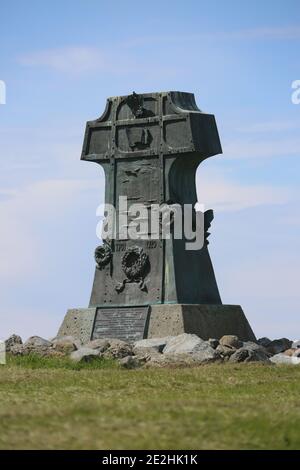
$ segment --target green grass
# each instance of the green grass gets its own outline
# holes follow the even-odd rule
[[[27,358],[9,358],[7,366],[0,366],[0,418],[1,422],[0,449],[300,449],[300,399],[299,394],[300,366],[279,367],[250,364],[234,365],[211,365],[189,368],[122,370],[111,361],[99,360],[87,365],[74,365],[67,359],[45,359],[31,357]]]
[[[30,354],[26,356],[12,356],[8,355],[7,360],[7,366],[11,367],[15,366],[28,369],[60,369],[79,370],[113,368],[118,368],[118,364],[115,360],[107,358],[96,358],[92,361],[87,363],[76,363],[67,357],[42,357],[36,354]]]

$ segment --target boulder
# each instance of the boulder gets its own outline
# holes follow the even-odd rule
[[[300,364],[300,358],[298,357],[289,356],[282,354],[284,353],[278,353],[280,354],[273,355],[270,359],[271,362],[275,364],[280,364],[295,365]]]
[[[295,348],[293,355],[293,357],[300,357],[300,348],[296,349]]]
[[[16,344],[12,346],[11,346],[9,351],[10,353],[11,354],[15,356],[22,355],[26,354],[25,353],[24,346],[23,344]]]
[[[173,353],[159,354],[152,356],[150,360],[146,362],[144,366],[145,368],[160,367],[185,367],[198,366],[215,360],[220,357],[217,355],[213,356],[212,354],[210,359],[208,359],[207,354],[203,354],[200,352],[194,354],[186,353]]]
[[[195,365],[195,359],[191,354],[183,353],[173,354],[165,353],[167,354],[157,354],[156,356],[152,356],[150,360],[146,362],[144,368],[153,368],[176,367],[182,367],[191,366]]]
[[[223,357],[221,358],[229,357],[237,350],[230,347],[219,344],[216,349],[216,351]]]
[[[300,348],[300,340],[295,340],[292,344],[291,348],[292,346],[292,348],[296,349]]]
[[[193,356],[193,357],[197,363],[211,362],[220,358],[220,356],[217,351],[212,348],[208,343],[200,338],[194,334],[190,334],[184,333],[170,339],[163,350],[163,355],[170,355],[185,354]]]
[[[219,345],[219,340],[213,338],[209,338],[211,339],[207,339],[209,340],[207,341],[210,346],[214,349],[216,349]]]
[[[134,344],[134,348],[138,348],[140,350],[143,348],[149,349],[149,348],[158,350],[156,351],[158,352],[162,352],[166,345],[174,336],[170,336],[166,337],[160,338],[155,338],[143,339],[135,342]]]
[[[51,342],[41,337],[37,336],[32,336],[23,344],[17,344],[11,347],[10,353],[14,355],[20,355],[37,354],[43,356],[51,355],[53,351],[52,344]]]
[[[23,344],[22,339],[21,337],[15,334],[13,334],[6,340],[5,341],[5,346],[6,352],[11,352],[11,350],[14,346],[18,346]]]
[[[292,341],[286,338],[280,338],[282,339],[278,339],[271,341],[271,343],[266,347],[267,351],[274,355],[283,352],[288,349],[290,349],[292,345]]]
[[[266,357],[270,357],[271,355],[265,347],[261,345],[254,342],[246,341],[248,342],[243,342],[243,348],[259,353],[266,356]]]
[[[245,348],[252,350],[257,350],[264,351],[265,353],[267,352],[266,348],[262,345],[259,344],[252,341],[247,341],[242,343],[242,347]]]
[[[94,359],[100,356],[99,352],[97,350],[89,348],[81,347],[81,348],[71,353],[70,358],[73,361],[78,363],[79,362],[89,362]]]
[[[286,350],[283,352],[284,355],[289,356],[293,356],[296,350],[296,349],[291,348]]]
[[[141,359],[135,356],[126,356],[126,357],[119,359],[118,362],[121,367],[128,369],[135,369],[140,367],[145,363]]]
[[[234,352],[229,358],[229,362],[235,363],[244,362],[259,362],[270,363],[269,357],[267,353],[258,348],[259,349],[243,347]]]
[[[66,336],[58,338],[57,338],[53,340],[53,349],[56,351],[62,352],[64,354],[69,354],[76,350],[80,348],[80,346],[79,342],[75,340],[72,336]]]
[[[146,361],[150,360],[153,357],[162,355],[156,348],[148,347],[149,348],[135,346],[133,349],[133,354],[143,360]]]
[[[269,338],[265,337],[263,337],[259,339],[258,338],[257,343],[260,345],[264,347],[266,347],[272,342]]]
[[[24,347],[27,348],[48,348],[52,347],[52,343],[49,341],[41,337],[37,336],[32,336],[24,343]]]
[[[92,349],[96,349],[100,352],[103,352],[109,348],[110,344],[110,340],[105,338],[97,339],[89,341],[88,343],[84,344],[84,347]]]
[[[130,344],[124,341],[117,339],[110,339],[109,342],[110,344],[108,348],[104,351],[103,356],[106,357],[119,359],[133,354],[133,346]]]
[[[242,347],[242,341],[240,341],[238,337],[234,335],[224,335],[220,340],[220,345],[235,349],[238,349]]]
[[[244,348],[241,348],[237,350],[230,356],[229,361],[230,362],[236,363],[243,362],[250,362],[252,357],[254,356],[254,352],[250,350],[248,350]]]

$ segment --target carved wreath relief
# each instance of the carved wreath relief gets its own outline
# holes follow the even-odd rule
[[[127,249],[122,257],[121,263],[122,269],[126,277],[124,280],[116,285],[115,290],[119,293],[123,291],[127,283],[138,283],[141,290],[147,292],[147,287],[145,284],[145,279],[150,269],[149,257],[142,248],[135,246]],[[94,254],[97,269],[102,270],[113,260],[113,253],[110,246],[106,241],[104,244],[97,247]]]
[[[136,246],[127,249],[122,258],[122,267],[123,271],[127,277],[123,282],[116,286],[116,291],[121,292],[124,288],[126,283],[138,282],[141,290],[146,291],[148,290],[144,282],[145,277],[150,267],[149,258],[142,248]]]
[[[111,261],[112,257],[112,252],[111,248],[108,243],[104,243],[104,244],[99,246],[95,249],[94,258],[95,256],[96,266],[99,270],[105,269],[103,268]]]

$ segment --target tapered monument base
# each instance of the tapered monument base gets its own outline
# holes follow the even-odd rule
[[[224,335],[230,334],[238,336],[243,341],[255,341],[255,336],[240,306],[236,305],[172,304],[162,304],[157,305],[134,307],[108,307],[72,309],[68,311],[58,332],[58,337],[70,335],[84,343],[97,338],[117,338],[131,342],[144,338],[151,338],[169,336],[174,336],[184,333],[195,334],[205,340],[212,338],[220,339]]]

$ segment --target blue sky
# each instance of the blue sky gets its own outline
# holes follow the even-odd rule
[[[300,78],[299,58],[300,42],[300,4],[296,1],[243,1],[203,0],[137,2],[133,1],[69,0],[45,2],[19,1],[1,3],[0,54],[0,79],[6,82],[8,103],[0,106],[0,300],[0,338],[16,331],[25,337],[36,334],[48,337],[54,336],[67,308],[88,305],[94,269],[93,252],[96,245],[96,206],[103,201],[104,184],[102,171],[97,165],[79,161],[85,122],[102,114],[107,96],[166,90],[190,91],[195,94],[198,106],[204,111],[215,114],[224,154],[206,160],[198,169],[197,178],[199,201],[215,211],[215,219],[211,228],[210,251],[223,302],[241,304],[257,336],[300,338],[300,288],[300,245],[299,238],[300,106],[291,103],[292,82]]]

